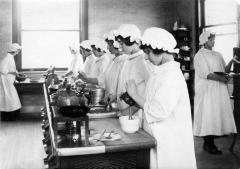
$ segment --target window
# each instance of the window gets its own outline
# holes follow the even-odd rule
[[[200,15],[204,18],[202,18],[202,29],[205,30],[209,30],[216,33],[215,43],[214,50],[219,51],[223,56],[226,62],[229,62],[230,60],[233,56],[233,48],[237,46],[238,41],[237,28],[237,3],[233,0],[202,0],[201,7],[201,9],[202,7],[204,12]]]
[[[20,25],[18,29],[19,42],[22,46],[21,59],[21,65],[20,69],[27,69],[46,68],[52,65],[58,68],[65,68],[69,66],[71,60],[70,55],[69,49],[69,45],[73,43],[79,43],[80,39],[80,19],[79,0],[60,0],[62,1],[54,0],[19,0],[17,8],[19,8],[18,13],[19,17],[18,18]]]

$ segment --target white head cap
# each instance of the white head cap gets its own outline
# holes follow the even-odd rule
[[[117,31],[118,30],[112,30],[108,33],[110,34],[104,34],[104,36],[103,36],[105,40],[112,40],[113,41],[113,45],[115,48],[119,48],[120,46],[119,42],[115,40],[116,35],[118,34]]]
[[[146,29],[141,39],[143,45],[149,45],[154,49],[161,49],[170,53],[178,53],[179,51],[180,50],[176,49],[175,48],[177,44],[177,43],[175,39],[172,34],[167,31],[164,29],[155,27],[151,27],[151,28]]]
[[[210,36],[213,35],[214,35],[216,34],[209,31],[206,31],[202,33],[199,38],[199,45],[203,45],[208,41]]]
[[[15,52],[22,49],[22,48],[19,44],[15,43],[11,44],[10,43],[8,50],[8,52]]]
[[[74,43],[70,45],[71,50],[75,50],[73,51],[77,52],[79,51],[80,44],[76,43]]]
[[[92,41],[90,40],[85,40],[81,42],[80,45],[81,47],[85,49],[92,50],[91,45],[92,45]]]
[[[104,34],[103,37],[104,39],[111,40],[115,40],[115,36],[117,33],[118,35],[117,30],[111,30],[108,34]]]
[[[107,47],[107,43],[102,39],[94,39],[92,43],[92,45],[93,45],[97,48],[101,49],[103,51],[107,52],[108,51]]]
[[[130,41],[132,42],[134,41],[139,42],[141,37],[141,33],[140,29],[135,25],[133,24],[122,24],[118,29],[116,36],[120,35],[124,38],[130,37]]]

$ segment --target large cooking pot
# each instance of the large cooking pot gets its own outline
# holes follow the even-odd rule
[[[105,89],[101,88],[94,88],[96,89],[91,89],[89,93],[90,97],[90,101],[92,105],[96,105],[101,103],[104,102],[105,93]]]

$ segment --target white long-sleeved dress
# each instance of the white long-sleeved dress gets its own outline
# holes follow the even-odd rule
[[[108,53],[103,54],[101,57],[99,57],[97,58],[95,62],[97,72],[97,76],[101,75],[107,68],[112,61],[111,57],[112,59],[112,56]]]
[[[124,115],[128,114],[129,110],[128,109],[129,105],[128,105],[122,100],[118,97],[123,93],[126,92],[125,84],[128,80],[132,80],[131,79],[135,81],[137,86],[137,90],[140,95],[145,98],[145,91],[146,85],[151,73],[147,62],[145,58],[145,55],[141,49],[140,51],[131,55],[127,55],[126,61],[124,63],[122,67],[122,69],[119,75],[118,81],[117,92],[117,104],[118,108],[120,111],[120,115],[124,114]],[[142,119],[142,123],[140,123],[140,127],[142,127],[145,131],[149,132],[149,128],[147,122],[146,124],[146,120],[142,117],[142,109],[140,109],[132,108],[132,111],[136,111],[137,109],[137,113],[135,115],[139,116],[140,119]]]
[[[84,67],[83,69],[84,73],[88,76],[86,77],[95,78],[99,75],[96,74],[98,73],[96,67],[95,63],[97,58],[92,54],[91,55],[87,57],[84,63]]]
[[[170,61],[160,66],[154,66],[153,73],[148,82],[146,88],[146,101],[144,105],[144,115],[149,125],[151,132],[153,136],[157,141],[157,146],[153,149],[151,149],[150,161],[152,169],[196,169],[196,161],[195,157],[192,127],[191,114],[189,98],[186,82],[180,69],[179,64],[174,61]]]
[[[207,79],[207,75],[210,73],[219,72],[225,72],[225,68],[226,64],[221,54],[217,52],[203,48],[201,48],[195,56],[194,60],[195,74],[195,87],[194,110],[194,136],[219,135],[223,135],[237,132],[236,131],[235,122],[234,123],[233,113],[231,105],[228,91],[227,86],[225,83],[217,81]]]
[[[137,85],[137,87],[138,93],[143,96],[145,96],[145,88],[150,75],[150,73],[147,67],[147,63],[145,60],[145,56],[143,52],[143,51],[140,50],[140,51],[136,53],[131,55],[127,55],[126,61],[124,63],[118,79],[117,95],[120,96],[122,93],[126,92],[125,83],[129,80],[134,79]],[[118,108],[121,110],[123,110],[129,107],[125,102],[119,99],[119,97],[118,98]]]
[[[117,90],[118,81],[119,75],[122,69],[123,64],[126,59],[126,54],[125,56],[124,54],[117,57],[113,58],[112,62],[111,62],[103,73],[98,77],[98,81],[99,85],[105,88],[106,89],[106,93],[107,95],[110,94],[116,96]]]
[[[15,77],[15,75],[9,74],[7,73],[11,72],[15,72],[16,71],[16,67],[13,55],[8,53],[6,56],[0,59],[0,111],[4,111],[8,112],[17,110],[21,108],[21,105],[18,94],[14,85]]]

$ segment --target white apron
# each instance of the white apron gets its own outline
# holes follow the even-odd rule
[[[148,123],[150,127],[152,136],[157,140],[157,146],[151,150],[150,157],[150,169],[196,169],[196,161],[195,157],[191,115],[190,105],[188,92],[186,83],[182,73],[179,67],[179,64],[174,61],[172,61],[159,66],[155,66],[154,74],[150,78],[147,84],[146,89],[146,101],[144,105],[144,114]]]
[[[0,60],[0,111],[4,111],[8,112],[9,111],[13,111],[17,110],[21,108],[21,105],[18,94],[14,85],[15,77],[15,75],[9,74],[7,73],[10,72],[14,72],[16,71],[16,67],[13,55],[9,54],[7,54],[7,56],[1,59]]]
[[[194,59],[195,75],[195,87],[194,110],[194,136],[218,135],[218,136],[232,133],[236,133],[236,129],[233,115],[233,111],[231,105],[228,90],[226,84],[218,81],[208,80],[207,75],[214,72],[225,72],[225,62],[221,54],[217,52],[201,48],[196,55]]]

